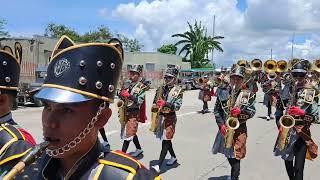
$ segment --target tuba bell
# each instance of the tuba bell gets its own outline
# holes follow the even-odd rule
[[[277,67],[276,71],[282,73],[282,72],[286,72],[288,69],[288,64],[285,60],[281,60],[277,62]]]
[[[262,61],[259,59],[254,59],[252,60],[250,65],[252,70],[255,71],[261,70],[262,68]]]
[[[289,131],[293,126],[294,128],[295,122],[295,118],[290,115],[284,115],[280,118],[279,122],[280,126],[282,129],[281,134],[279,134],[278,143],[279,147],[280,148],[278,149],[282,151],[288,145],[289,141]]]
[[[264,64],[264,70],[266,73],[275,72],[277,68],[277,62],[274,60],[267,60]]]
[[[313,67],[311,68],[315,71],[320,73],[320,59],[316,60],[315,60],[312,65]]]
[[[277,74],[273,72],[270,72],[270,74],[269,72],[267,76],[269,81],[272,81],[276,79],[277,78]]]
[[[248,64],[246,60],[239,60],[237,63],[237,65],[245,67],[247,67],[247,63]]]
[[[198,81],[201,85],[204,81],[203,78],[199,78]]]

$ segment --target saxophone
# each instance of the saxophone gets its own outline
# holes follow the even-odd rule
[[[160,107],[155,104],[153,104],[151,110],[151,126],[149,130],[152,132],[156,132],[158,124],[159,116],[161,109]],[[163,90],[163,86],[164,85],[160,86],[159,91],[156,92],[156,96],[155,99],[158,100],[161,98],[162,98]]]
[[[119,121],[121,125],[125,125],[127,121],[126,113],[127,111],[127,107],[129,104],[128,100],[126,99],[121,99],[117,102],[118,112]],[[120,93],[123,90],[128,89],[130,85],[131,81],[128,81],[124,83],[122,87]]]
[[[239,118],[233,117],[229,114],[229,116],[227,120],[226,119],[227,134],[225,136],[225,148],[231,148],[233,144],[233,139],[235,131],[235,130],[239,128],[240,124],[240,123],[238,119]],[[230,102],[229,107],[230,109],[235,106],[236,102],[236,98],[235,97],[236,93],[235,89],[235,85],[234,85],[232,90]]]
[[[284,150],[290,141],[290,139],[289,132],[292,127],[294,127],[295,123],[295,118],[287,113],[281,117],[279,121],[280,126],[282,129],[281,133],[279,134],[278,141],[279,149],[280,151]],[[288,107],[292,105],[296,104],[296,101],[297,85],[298,82],[295,82],[293,88],[293,92],[292,94],[293,96],[288,103]]]

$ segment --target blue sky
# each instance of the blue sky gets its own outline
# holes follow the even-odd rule
[[[1,13],[0,17],[8,21],[6,27],[10,32],[32,33],[43,33],[47,24],[51,22],[59,24],[64,24],[73,28],[81,32],[85,32],[91,29],[94,29],[98,26],[103,24],[109,26],[114,31],[124,31],[125,33],[129,33],[130,26],[125,23],[115,19],[102,17],[98,13],[99,9],[105,8],[109,15],[114,8],[121,3],[135,2],[134,3],[140,2],[137,0],[98,0],[90,1],[84,0],[80,1],[72,0],[32,0],[25,1],[21,0],[12,0],[1,4]]]
[[[91,1],[83,0],[50,0],[29,0],[25,1],[21,0],[12,0],[1,4],[1,13],[0,17],[8,21],[6,27],[8,31],[14,34],[18,33],[25,34],[30,36],[34,33],[39,33],[43,34],[45,28],[48,23],[64,24],[82,33],[95,28],[100,25],[107,25],[114,32],[116,31],[131,34],[134,28],[131,24],[115,18],[110,17],[110,18],[99,16],[99,9],[105,9],[107,14],[111,16],[111,11],[115,9],[120,3],[138,3],[142,0],[95,0]],[[237,7],[240,10],[244,12],[247,6],[246,0],[238,0]]]
[[[110,28],[112,32],[119,32],[127,34],[132,34],[134,30],[133,25],[122,20],[111,17],[111,12],[113,10],[121,3],[133,3],[137,4],[142,0],[96,0],[92,1],[82,0],[50,0],[30,0],[26,1],[20,0],[13,0],[1,4],[2,8],[0,17],[7,21],[6,29],[14,35],[21,35],[30,36],[34,34],[43,34],[46,26],[49,23],[65,24],[66,25],[73,28],[81,33],[94,29],[100,25],[106,25]],[[247,5],[247,0],[237,0],[237,4],[236,6],[241,12],[245,12]],[[295,36],[295,43],[304,43],[308,35],[301,34]],[[105,9],[105,11],[110,17],[110,18],[103,17],[99,15],[99,10]]]
[[[226,37],[222,42],[224,53],[218,53],[216,58],[223,63],[230,63],[236,59],[248,59],[257,57],[267,58],[272,46],[276,58],[288,58],[290,54],[292,35],[295,31],[295,53],[299,56],[306,58],[312,58],[317,57],[320,50],[320,32],[320,23],[317,19],[320,15],[320,3],[316,0],[305,0],[310,6],[304,6],[306,2],[281,0],[274,0],[272,4],[264,0],[255,1],[250,0],[143,0],[108,0],[11,0],[1,4],[0,18],[7,20],[6,28],[12,36],[26,36],[30,37],[35,34],[43,34],[48,23],[63,24],[81,33],[96,29],[99,25],[105,25],[110,28],[111,32],[118,32],[138,39],[144,46],[144,51],[154,51],[163,44],[174,43],[177,39],[171,38],[172,34],[186,30],[186,21],[192,21],[196,18],[205,23],[208,27],[212,27],[212,11],[216,16],[216,33]]]

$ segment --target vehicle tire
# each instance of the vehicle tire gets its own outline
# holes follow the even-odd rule
[[[36,107],[42,107],[43,105],[42,101],[37,99],[34,99],[34,103]]]
[[[18,101],[16,97],[13,101],[12,111],[13,110],[19,109],[18,108]]]

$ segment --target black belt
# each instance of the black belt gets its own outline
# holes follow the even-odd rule
[[[160,115],[166,116],[170,116],[175,115],[175,114],[174,110],[173,112],[165,113],[160,112]]]
[[[297,119],[299,120],[295,120],[295,125],[305,125],[305,121],[301,120],[303,119]]]
[[[129,108],[125,111],[130,112],[135,112],[139,111],[139,108]]]

